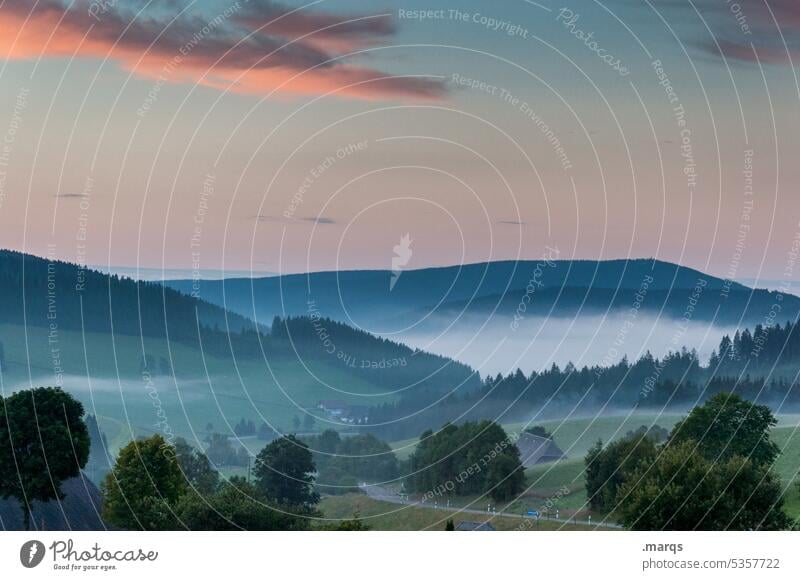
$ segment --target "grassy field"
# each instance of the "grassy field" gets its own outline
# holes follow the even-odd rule
[[[649,426],[657,425],[670,430],[682,415],[674,414],[633,413],[629,414],[616,414],[599,417],[553,420],[530,423],[511,423],[502,425],[509,435],[517,434],[532,424],[545,426],[553,435],[555,441],[564,453],[570,458],[583,458],[590,447],[599,439],[605,442],[612,441],[643,425]],[[417,440],[412,438],[391,443],[392,447],[399,458],[406,458],[413,453]]]
[[[561,461],[532,467],[526,470],[526,490],[522,497],[508,504],[499,505],[498,508],[514,513],[524,513],[531,509],[554,512],[558,510],[565,515],[580,512],[587,514],[584,472],[584,457],[589,448],[599,439],[605,442],[612,441],[643,425],[649,426],[656,425],[669,429],[682,417],[677,414],[632,413],[588,418],[579,418],[535,423],[545,427],[552,433],[555,441],[568,458]],[[391,445],[399,457],[408,457],[413,451],[416,440],[397,441]],[[486,498],[476,497],[458,498],[458,505],[481,505],[487,503]],[[511,435],[521,432],[529,424],[515,423],[504,425],[505,431]]]
[[[784,418],[772,432],[772,438],[782,451],[775,464],[774,470],[780,476],[785,488],[785,510],[792,518],[800,518],[800,490],[797,485],[800,481],[800,436],[800,423],[796,423],[798,417],[792,416],[795,421],[794,425],[789,425],[789,418]]]
[[[547,498],[559,508],[568,512],[584,507],[586,500],[583,458],[588,447],[587,442],[592,438],[582,434],[586,425],[586,419],[573,422],[561,422],[559,432],[554,432],[554,437],[562,450],[570,449],[568,459],[548,465],[537,466],[526,471],[526,483],[529,488],[528,496]],[[800,480],[800,428],[797,415],[779,416],[779,423],[770,435],[782,451],[773,467],[783,482],[786,492],[786,512],[793,517],[800,517],[800,492],[797,485]],[[602,418],[586,431],[596,439],[601,438],[605,441],[624,435],[629,429],[640,424],[653,424],[646,421],[647,416],[638,416],[636,420],[626,420],[619,429],[613,429],[613,418]],[[668,419],[658,418],[658,424],[666,428],[671,428],[679,417],[670,415]],[[515,510],[513,504],[509,509]]]
[[[563,419],[559,420],[536,422],[531,424],[541,425],[551,432],[555,441],[568,458],[583,458],[590,447],[599,439],[605,443],[623,437],[630,431],[634,430],[643,425],[649,427],[656,425],[670,430],[682,415],[665,413],[659,414],[634,412],[626,414],[613,414],[596,417]],[[519,433],[530,425],[521,423],[503,425],[508,433]]]
[[[556,522],[540,521],[534,524],[534,520],[500,516],[487,517],[487,515],[470,513],[460,513],[454,510],[422,508],[395,504],[373,500],[362,494],[350,494],[324,498],[319,505],[325,517],[331,520],[320,524],[331,524],[343,519],[350,519],[357,513],[361,520],[373,530],[399,531],[410,530],[444,530],[447,518],[452,518],[456,524],[462,520],[483,522],[488,520],[499,530],[541,531],[570,530],[578,530],[587,531],[595,529],[585,525],[567,525]],[[595,528],[602,531],[606,528]]]
[[[526,470],[526,491],[520,498],[510,503],[496,507],[512,513],[523,513],[530,509],[552,512],[557,509],[564,515],[570,515],[576,512],[587,514],[584,469],[584,457],[591,445],[599,439],[608,442],[619,438],[642,425],[650,426],[656,424],[670,430],[682,416],[677,414],[664,414],[660,415],[636,413],[629,415],[616,415],[593,418],[583,418],[536,423],[544,426],[553,433],[554,439],[567,456],[565,460],[533,467]],[[800,416],[794,414],[778,416],[778,426],[772,430],[772,438],[782,451],[775,465],[775,471],[782,479],[786,492],[786,512],[793,517],[800,517],[800,491],[798,487],[800,474]],[[399,457],[408,457],[413,451],[417,440],[404,440],[391,444]],[[486,498],[472,496],[459,498],[453,502],[460,506],[479,506],[487,503]],[[527,425],[518,423],[503,426],[509,434],[520,432]]]

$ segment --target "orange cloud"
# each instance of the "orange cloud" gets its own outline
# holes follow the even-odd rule
[[[32,8],[28,2],[12,0],[0,6],[0,50],[9,59],[74,56],[89,58],[109,58],[137,74],[167,83],[195,83],[239,93],[264,94],[274,90],[292,94],[320,94],[331,91],[347,97],[366,99],[438,99],[445,94],[444,84],[438,79],[392,75],[349,63],[350,59],[339,57],[347,52],[376,44],[394,33],[394,24],[385,16],[342,17],[318,12],[292,12],[275,3],[266,1],[234,2],[222,13],[182,15],[174,21],[170,18],[135,17],[117,6],[92,16],[86,3],[80,8],[67,9],[54,0],[42,0]]]

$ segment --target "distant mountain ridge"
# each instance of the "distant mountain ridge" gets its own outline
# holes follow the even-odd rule
[[[595,312],[630,307],[644,288],[643,310],[680,318],[691,300],[696,300],[691,315],[700,321],[716,318],[719,322],[749,324],[762,322],[778,299],[776,292],[750,288],[738,283],[721,279],[684,266],[652,259],[604,260],[504,261],[403,271],[392,289],[390,270],[362,270],[300,274],[248,279],[207,280],[199,282],[199,293],[204,299],[261,322],[269,321],[273,316],[295,316],[307,314],[311,304],[325,316],[348,323],[389,331],[391,327],[418,323],[434,312],[449,315],[463,311],[512,315],[527,293],[530,313],[569,318],[580,312]],[[784,294],[781,298],[780,320],[792,320],[800,314],[800,298]],[[164,282],[167,286],[183,292],[191,292],[193,282],[188,280]],[[692,299],[699,285],[699,296]]]

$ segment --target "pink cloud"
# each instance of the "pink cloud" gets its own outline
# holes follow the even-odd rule
[[[174,21],[159,11],[159,17],[139,16],[116,5],[105,12],[91,14],[87,3],[69,9],[54,0],[42,0],[34,5],[22,0],[9,0],[0,6],[0,53],[10,59],[77,56],[87,58],[110,58],[126,69],[143,76],[175,83],[196,83],[245,94],[264,94],[274,90],[291,94],[319,94],[333,90],[343,96],[362,99],[439,99],[445,95],[444,83],[437,79],[390,75],[374,69],[353,64],[352,59],[338,58],[348,52],[387,41],[395,31],[393,21],[386,16],[374,15],[344,17],[327,13],[304,11],[293,12],[273,2],[232,3],[224,13],[182,15]]]
[[[730,3],[713,0],[703,0],[697,3],[699,10],[703,12],[715,35],[714,41],[704,39],[699,45],[702,49],[713,54],[746,63],[759,61],[765,63],[787,63],[800,55],[800,2],[796,0],[740,0]]]

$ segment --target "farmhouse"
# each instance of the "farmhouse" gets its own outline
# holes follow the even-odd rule
[[[516,444],[520,452],[520,460],[524,468],[526,468],[536,465],[556,461],[565,458],[564,454],[552,439],[523,432],[517,441]]]

